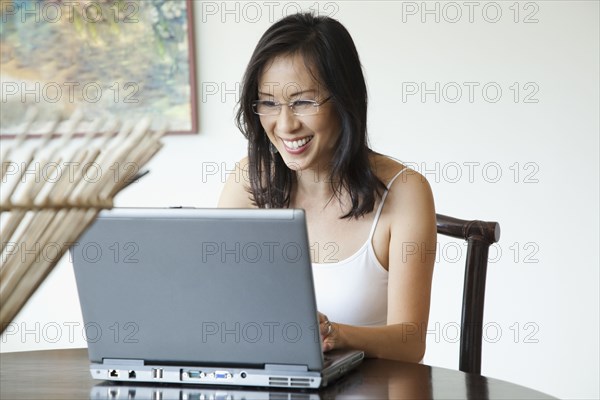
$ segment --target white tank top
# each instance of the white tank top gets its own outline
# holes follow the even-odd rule
[[[392,178],[388,184],[376,213],[367,241],[351,256],[341,261],[333,263],[312,263],[312,269],[318,310],[334,322],[359,326],[376,326],[387,325],[387,309],[388,271],[384,268],[376,257],[372,243],[372,238],[387,196],[389,189],[396,178],[408,168],[404,168]]]

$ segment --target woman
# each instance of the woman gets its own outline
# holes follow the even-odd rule
[[[367,140],[367,90],[357,51],[347,30],[334,19],[306,14],[296,14],[284,18],[269,28],[258,42],[245,73],[237,118],[238,126],[248,140],[248,155],[237,167],[248,172],[249,182],[243,182],[230,175],[219,200],[219,207],[301,208],[305,210],[312,253],[313,271],[324,351],[339,348],[362,349],[367,356],[418,362],[424,355],[436,237],[434,202],[428,182],[420,175],[397,162],[370,149]]]

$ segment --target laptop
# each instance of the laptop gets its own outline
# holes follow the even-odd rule
[[[306,388],[322,388],[358,365],[365,355],[358,350],[322,352],[304,210],[292,209],[259,209],[117,208],[101,212],[96,220],[70,249],[87,339],[92,378],[113,381]]]

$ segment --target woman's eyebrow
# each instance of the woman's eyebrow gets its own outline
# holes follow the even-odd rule
[[[300,91],[292,93],[287,97],[296,97],[296,96],[311,92],[313,93],[317,91],[314,89],[308,89]],[[264,96],[274,97],[275,96],[271,94],[266,92],[259,91],[258,94]]]
[[[315,92],[315,90],[313,89],[305,89],[307,90],[298,91],[300,92],[295,92],[289,95],[289,97],[294,97],[299,95],[304,94],[308,92]]]

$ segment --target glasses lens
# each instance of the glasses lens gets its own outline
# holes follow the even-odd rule
[[[273,102],[269,101],[255,101],[252,105],[255,113],[261,115],[275,115],[279,113],[279,105]]]
[[[292,110],[295,114],[300,115],[310,115],[318,113],[318,106],[315,101],[305,100],[299,100],[292,103]]]

